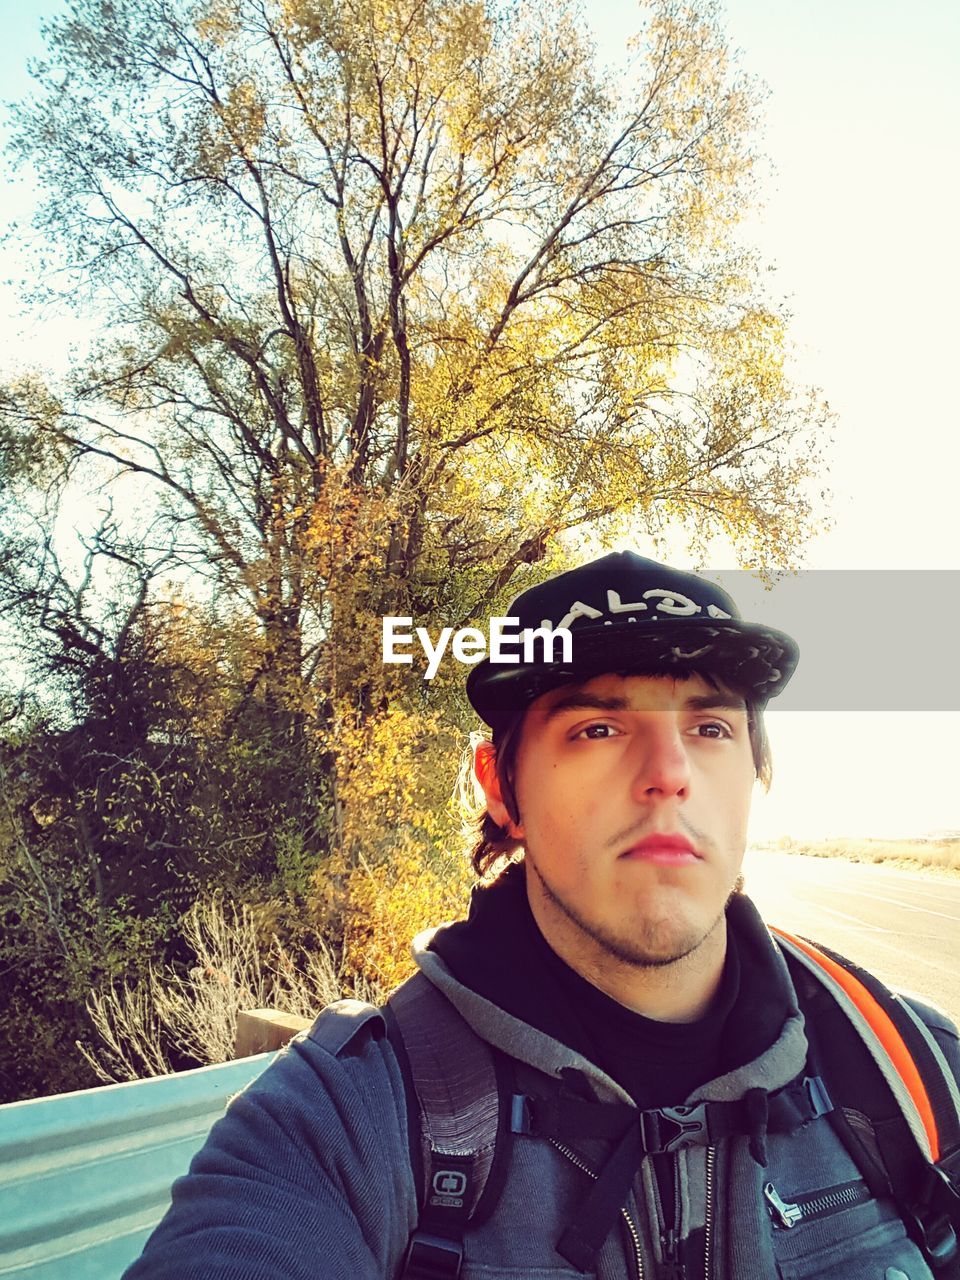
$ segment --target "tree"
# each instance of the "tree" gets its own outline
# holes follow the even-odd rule
[[[381,661],[380,614],[457,625],[497,607],[557,558],[571,533],[685,524],[694,539],[725,532],[748,564],[785,562],[814,522],[805,485],[817,472],[826,411],[785,373],[785,319],[761,294],[757,263],[737,245],[733,229],[749,196],[756,92],[729,59],[712,0],[650,0],[625,80],[603,74],[572,4],[488,0],[74,0],[69,16],[51,22],[37,99],[18,108],[15,155],[33,167],[47,196],[38,222],[59,273],[39,269],[37,292],[67,294],[94,319],[100,336],[62,379],[34,371],[0,386],[0,471],[19,503],[1,505],[0,602],[23,625],[25,661],[60,697],[59,721],[30,737],[21,813],[54,813],[53,760],[70,800],[70,823],[24,824],[30,854],[63,869],[83,821],[90,833],[86,899],[132,918],[177,880],[198,894],[210,879],[313,902],[329,936],[354,910],[365,936],[388,939],[417,907],[386,881],[419,858],[434,902],[445,898],[439,851],[457,833],[441,763],[464,719],[447,679],[422,686]],[[104,509],[85,534],[87,554],[71,562],[56,522],[58,500],[82,493]],[[133,907],[116,879],[151,854],[156,865]]]
[[[820,417],[784,377],[782,320],[756,297],[753,263],[729,244],[750,170],[751,89],[732,71],[711,5],[658,0],[650,7],[628,86],[605,83],[569,8],[440,0],[350,0],[316,3],[78,0],[71,17],[53,22],[40,102],[20,109],[16,152],[33,163],[49,195],[41,224],[105,321],[106,338],[55,392],[8,386],[4,407],[9,430],[55,446],[69,471],[92,458],[154,495],[181,559],[255,614],[263,641],[262,675],[278,706],[323,666],[331,683],[325,640],[366,612],[476,612],[566,529],[638,518],[694,519],[703,533],[722,528],[754,559],[787,557],[810,515],[801,491]],[[351,589],[364,566],[376,580]]]

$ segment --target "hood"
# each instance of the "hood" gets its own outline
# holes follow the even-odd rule
[[[578,1032],[575,1010],[563,1013],[564,1002],[537,1000],[538,984],[550,984],[559,961],[536,928],[528,909],[523,864],[514,864],[493,885],[474,889],[468,919],[421,932],[413,941],[413,957],[423,975],[448,998],[478,1035],[510,1056],[556,1079],[571,1071],[583,1078],[599,1100],[632,1103],[629,1093],[589,1058],[589,1045]],[[792,1081],[804,1068],[807,1046],[796,996],[782,956],[751,901],[741,893],[728,906],[728,927],[735,942],[745,980],[724,1027],[725,1057],[723,1072],[679,1101],[735,1100],[754,1087],[772,1091]],[[656,1030],[652,1023],[616,1005],[626,1023],[632,1020]]]

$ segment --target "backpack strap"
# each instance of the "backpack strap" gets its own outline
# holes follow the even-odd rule
[[[674,1152],[696,1145],[710,1146],[732,1135],[748,1136],[753,1159],[765,1166],[767,1133],[791,1133],[832,1111],[833,1105],[820,1078],[801,1077],[771,1094],[758,1086],[736,1101],[714,1101],[638,1111],[633,1105],[592,1102],[562,1095],[544,1099],[514,1096],[515,1123],[523,1121],[519,1131],[566,1142],[582,1137],[614,1138],[614,1146],[595,1182],[557,1245],[557,1251],[581,1272],[595,1271],[597,1255],[618,1218],[642,1160],[647,1156]]]
[[[540,1112],[539,1123],[530,1124],[530,1099],[515,1094],[506,1060],[481,1038],[440,991],[419,972],[393,993],[382,1011],[404,1078],[410,1122],[411,1159],[422,1213],[397,1280],[457,1280],[463,1263],[463,1233],[492,1214],[504,1185],[512,1146],[512,1134],[553,1128],[552,1106]],[[960,1224],[960,1088],[939,1046],[919,1015],[873,976],[831,952],[779,930],[771,930],[787,960],[802,967],[834,1001],[870,1057],[899,1110],[898,1140],[885,1140],[881,1154],[895,1199],[933,1270],[942,1275],[957,1265]],[[585,1123],[579,1114],[564,1115],[561,1129]],[[828,1082],[840,1067],[838,1056],[828,1055]],[[824,1091],[825,1105],[816,1105],[816,1115],[830,1112],[830,1103]],[[585,1127],[595,1132],[593,1115]],[[683,1130],[693,1118],[683,1116]]]
[[[412,1155],[421,1211],[398,1280],[456,1280],[462,1265],[464,1231],[489,1217],[503,1188],[510,1157],[510,1114],[511,1082],[505,1060],[469,1026],[450,1001],[419,972],[392,993],[384,1010],[389,1034],[407,1083]]]
[[[767,1132],[791,1132],[833,1108],[821,1080],[803,1076],[770,1096],[760,1088],[741,1102],[719,1102],[638,1112],[634,1105],[594,1102],[566,1092],[562,1083],[545,1096],[518,1094],[505,1059],[474,1031],[444,995],[418,973],[391,995],[382,1011],[405,1082],[411,1155],[421,1213],[397,1280],[456,1280],[462,1266],[464,1233],[492,1214],[504,1185],[515,1134],[565,1139],[600,1137],[613,1140],[614,1148],[595,1186],[556,1248],[581,1271],[592,1270],[596,1256],[616,1219],[643,1155],[717,1140],[732,1133],[746,1133],[761,1151]]]
[[[957,1264],[959,1253],[957,1235],[960,1230],[960,1094],[955,1077],[930,1030],[904,1000],[893,993],[873,975],[835,953],[778,929],[771,930],[784,955],[812,975],[840,1008],[874,1062],[895,1101],[902,1121],[892,1138],[886,1126],[880,1151],[895,1199],[933,1270],[941,1272]],[[828,1081],[842,1070],[840,1055],[828,1056]]]
[[[960,1146],[960,1085],[932,1031],[908,998],[895,998],[897,1009],[908,1019],[919,1038],[918,1045],[922,1042],[930,1056],[931,1066],[924,1069],[924,1076],[938,1125],[941,1156]]]

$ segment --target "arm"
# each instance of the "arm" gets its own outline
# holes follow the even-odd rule
[[[416,1193],[409,1162],[403,1083],[379,1015],[350,1019],[332,1009],[323,1014],[306,1038],[294,1040],[262,1076],[231,1102],[225,1116],[215,1124],[187,1174],[174,1183],[172,1205],[123,1280],[317,1280],[388,1280],[395,1273],[417,1219]]]

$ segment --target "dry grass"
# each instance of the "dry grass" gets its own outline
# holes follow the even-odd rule
[[[906,840],[863,838],[839,838],[822,841],[806,842],[785,837],[778,841],[758,846],[779,851],[817,857],[835,857],[863,863],[886,863],[907,868],[924,868],[960,874],[960,837]]]
[[[313,1019],[324,1006],[349,992],[361,999],[379,1003],[383,994],[374,984],[344,970],[343,964],[323,945],[296,965],[274,937],[266,953],[253,915],[245,906],[227,905],[218,897],[197,903],[183,920],[183,934],[198,962],[187,974],[149,967],[139,983],[115,983],[91,994],[86,1005],[101,1042],[91,1048],[77,1040],[76,1046],[104,1084],[172,1073],[170,1046],[208,1065],[228,1061],[233,1055],[240,1010],[270,1007]]]

